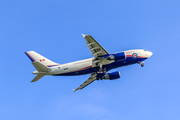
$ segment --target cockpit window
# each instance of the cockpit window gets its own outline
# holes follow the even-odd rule
[[[143,50],[146,51],[148,50]]]

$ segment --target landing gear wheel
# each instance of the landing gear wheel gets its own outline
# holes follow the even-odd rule
[[[144,63],[143,64],[142,62],[141,67],[144,67]]]

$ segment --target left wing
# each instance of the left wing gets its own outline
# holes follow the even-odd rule
[[[75,92],[77,90],[82,89],[96,80],[96,78],[97,74],[94,74],[92,75],[82,84],[77,88],[72,90]]]

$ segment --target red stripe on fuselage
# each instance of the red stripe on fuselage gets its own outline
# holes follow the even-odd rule
[[[55,64],[57,65],[45,65],[48,67],[52,66],[56,66],[60,64]]]
[[[29,57],[30,57],[35,61],[36,61],[33,57],[26,52],[26,55],[27,53]]]
[[[131,55],[126,55],[126,57],[134,57]],[[147,57],[139,56],[137,57],[140,58],[145,58]]]
[[[91,64],[90,66],[80,69],[72,71],[67,72],[65,73],[69,73],[79,71],[87,69],[93,66]],[[63,74],[64,74],[64,73],[63,72]]]
[[[126,57],[132,57],[132,55],[126,55]]]
[[[140,58],[145,58],[147,57],[139,56],[137,57]]]

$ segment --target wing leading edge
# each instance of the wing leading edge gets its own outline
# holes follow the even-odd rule
[[[96,40],[90,35],[83,35],[83,34],[81,35],[85,38],[88,48],[89,46],[89,51],[93,52],[92,53],[92,56],[98,57],[99,56],[108,55],[109,54]]]
[[[97,74],[94,74],[92,75],[82,84],[77,88],[72,90],[74,91],[74,92],[80,89],[82,89],[96,80],[96,78]]]

